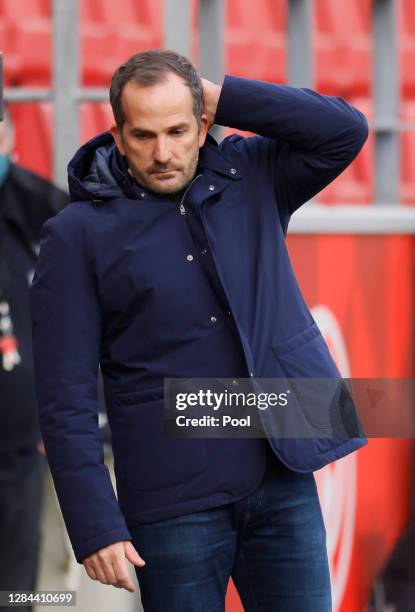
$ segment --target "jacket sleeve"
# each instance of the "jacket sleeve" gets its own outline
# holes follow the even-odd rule
[[[280,214],[286,221],[293,212],[327,185],[345,169],[358,154],[368,136],[368,123],[363,113],[339,97],[320,94],[308,88],[298,88],[226,75],[224,80],[215,119],[217,124],[257,134],[249,138],[234,135],[226,139],[259,172],[265,172],[273,181]]]
[[[103,460],[103,448],[98,424],[97,375],[100,353],[101,318],[94,280],[83,246],[84,236],[78,220],[64,212],[46,222],[42,230],[40,253],[31,289],[31,300],[34,362],[40,425],[48,460],[61,509],[77,561],[81,563],[83,558],[114,542],[131,539],[113,489],[108,469]]]

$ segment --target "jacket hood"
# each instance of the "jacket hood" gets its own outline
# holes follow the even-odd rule
[[[125,157],[120,154],[115,144],[112,134],[108,131],[93,138],[83,145],[76,153],[68,165],[68,178],[70,197],[71,201],[102,199],[118,197],[135,197],[136,182],[128,172],[128,165]],[[204,144],[199,151],[199,167],[206,168],[232,179],[238,179],[241,175],[240,171],[230,167],[230,162],[222,153],[216,140],[208,133]]]
[[[119,153],[114,141],[112,134],[108,131],[97,136],[88,141],[75,153],[68,166],[68,180],[70,197],[71,201],[80,200],[102,199],[125,196],[128,189],[121,188],[129,177],[127,164],[124,157]]]

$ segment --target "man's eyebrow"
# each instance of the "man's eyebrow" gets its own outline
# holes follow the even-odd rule
[[[154,134],[155,133],[150,130],[144,128],[136,127],[132,127],[130,130],[131,133],[139,134],[143,134],[154,135]],[[186,122],[180,122],[180,123],[173,125],[168,128],[168,131],[179,129],[188,128],[190,123]]]

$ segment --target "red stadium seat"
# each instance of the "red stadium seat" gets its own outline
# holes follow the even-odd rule
[[[374,184],[374,138],[371,132],[369,137],[362,150],[357,157],[347,169],[318,195],[316,199],[318,203],[331,204],[369,204],[373,202]],[[372,119],[372,103],[370,99],[355,99],[350,101],[355,106],[365,114],[369,121]]]
[[[415,130],[404,131],[401,136],[401,146],[400,150],[401,160],[401,170],[400,199],[401,203],[415,206]],[[415,124],[415,99],[403,102],[401,110],[401,120]]]
[[[83,0],[80,4],[80,27],[81,37],[80,44],[81,72],[83,85],[92,86],[108,85],[113,72],[113,67],[111,37],[112,30],[105,18],[102,8],[102,3],[98,0]]]
[[[50,2],[39,0],[0,0],[0,20],[7,24],[8,34],[8,41],[6,36],[4,49],[6,58],[11,53],[10,62],[5,60],[6,72],[10,71],[12,75],[11,80],[29,85],[49,85],[51,68],[51,31]]]
[[[274,82],[287,82],[285,48],[287,8],[286,0],[258,0],[254,3],[243,0],[229,0],[226,4],[226,26],[225,39],[227,60],[226,65],[226,72],[241,76]]]
[[[114,70],[114,62],[111,55],[108,51],[111,47],[111,38],[110,33],[104,25],[88,21],[81,21],[80,54],[81,76],[82,83],[86,86],[108,86]]]
[[[102,132],[109,130],[109,129],[113,122],[113,116],[111,107],[109,103],[83,103],[80,108],[81,112],[81,142],[85,142]]]
[[[114,28],[113,52],[113,56],[116,61],[116,66],[135,53],[143,50],[162,47],[163,38],[163,24],[161,4],[161,0],[148,0],[137,2],[134,0],[130,0],[125,4],[123,16],[125,25],[121,28],[118,27]],[[108,6],[112,8],[114,4],[113,0],[103,0],[109,14]]]
[[[316,88],[324,93],[347,97],[354,96],[369,96],[371,92],[372,58],[371,26],[372,0],[350,0],[340,3],[336,0],[315,0],[315,56]]]
[[[3,54],[4,85],[9,86],[18,83],[21,72],[21,59],[15,45],[16,35],[16,25],[7,18],[0,16],[0,49]]]
[[[49,85],[51,77],[52,43],[51,24],[50,19],[45,19],[31,19],[20,23],[16,33],[16,48],[22,60],[21,74],[22,82],[26,85]]]
[[[0,0],[0,16],[4,15],[10,18],[20,21],[30,18],[48,18],[51,14],[51,0]]]
[[[400,0],[399,5],[399,31],[398,38],[400,54],[401,90],[402,97],[407,98],[415,98],[415,4],[414,0]]]
[[[116,3],[112,0],[83,0],[81,7],[81,50],[83,82],[88,85],[108,85],[112,74],[119,64],[138,51],[162,46],[161,0],[136,2],[131,0]]]
[[[16,134],[16,151],[18,155],[18,163],[47,178],[52,177],[52,109],[49,103],[18,103],[10,105],[10,112],[14,123]]]

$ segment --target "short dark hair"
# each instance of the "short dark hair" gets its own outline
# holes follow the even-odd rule
[[[203,88],[201,78],[190,60],[186,57],[172,50],[154,49],[137,53],[130,57],[127,62],[119,66],[112,77],[109,98],[117,127],[121,131],[125,121],[125,116],[122,104],[122,95],[125,85],[131,81],[144,86],[150,86],[163,82],[169,72],[173,72],[182,78],[191,91],[193,98],[193,110],[199,129],[201,124],[201,116],[203,112]]]

